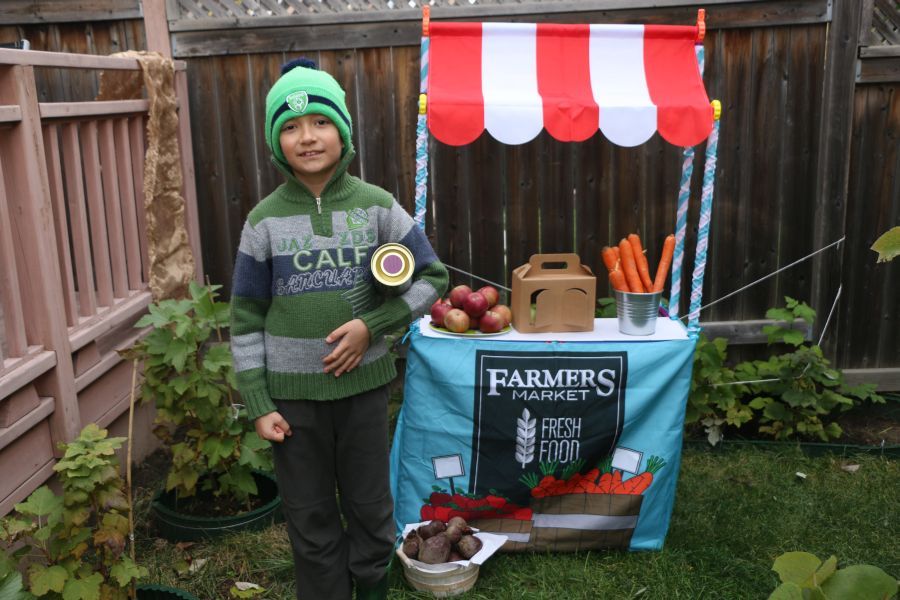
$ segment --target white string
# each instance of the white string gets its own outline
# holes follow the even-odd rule
[[[712,306],[761,282],[802,262],[844,241],[845,236],[838,240],[810,254],[752,282],[738,289],[699,308],[698,312]],[[680,317],[680,321],[686,319],[689,315]]]
[[[839,286],[830,311],[824,326],[817,345],[821,346],[823,340],[830,321],[842,292],[842,285]],[[773,378],[771,379],[749,380],[734,382],[725,382],[712,384],[712,387],[717,387],[727,385],[733,385],[759,383],[782,381],[780,378]],[[796,380],[804,376],[811,365],[811,363],[807,363],[803,371],[792,379]]]
[[[504,290],[510,292],[513,290],[500,284],[494,282],[457,268],[451,266],[446,263],[442,263],[445,267],[452,270],[463,274],[469,276],[473,278],[487,283]]]

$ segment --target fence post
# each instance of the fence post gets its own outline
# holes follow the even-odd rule
[[[855,86],[855,73],[862,4],[857,0],[834,0],[832,7],[832,20],[828,28],[824,89],[821,110],[815,201],[813,216],[813,249],[820,248],[844,236],[849,172]],[[833,298],[843,278],[843,247],[817,255],[813,260],[811,304],[821,316],[815,325],[814,340],[819,336]],[[837,339],[841,335],[836,321],[827,339],[823,341],[823,351],[832,357],[837,350]],[[844,245],[858,242],[858,240],[845,240]]]
[[[55,455],[61,455],[56,443],[76,439],[80,428],[80,420],[74,381],[74,373],[63,298],[49,182],[45,159],[41,121],[33,66],[14,65],[0,68],[0,104],[17,105],[21,108],[22,121],[0,137],[0,150],[3,154],[5,184],[21,266],[19,282],[22,287],[22,303],[27,337],[31,343],[38,343],[56,354],[56,367],[37,382],[39,395],[55,398],[55,408],[50,420]]]

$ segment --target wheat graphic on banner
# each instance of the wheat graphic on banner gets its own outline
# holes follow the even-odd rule
[[[536,431],[536,419],[532,418],[527,408],[523,409],[521,417],[517,418],[516,452],[515,453],[516,461],[520,463],[524,469],[526,465],[534,460],[534,454]]]

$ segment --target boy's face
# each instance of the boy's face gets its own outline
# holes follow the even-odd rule
[[[298,180],[312,187],[324,186],[333,174],[340,159],[344,145],[338,129],[327,116],[316,114],[308,114],[286,121],[282,127],[279,140],[283,154]]]

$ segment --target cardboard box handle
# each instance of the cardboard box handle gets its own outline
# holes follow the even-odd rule
[[[532,255],[529,261],[531,267],[529,275],[544,274],[578,274],[582,273],[580,257],[576,254],[572,253],[559,253],[555,254],[540,254]],[[555,267],[551,265],[555,264],[564,264],[564,267]]]

